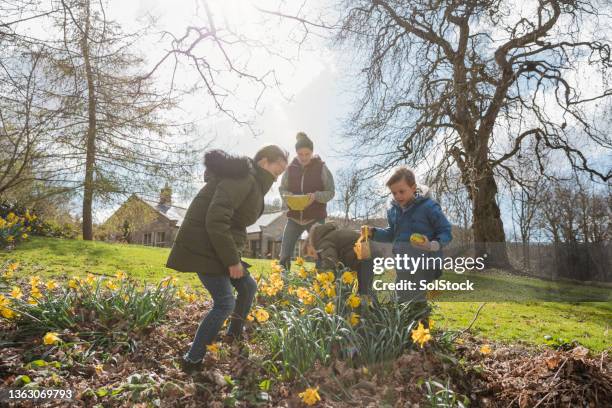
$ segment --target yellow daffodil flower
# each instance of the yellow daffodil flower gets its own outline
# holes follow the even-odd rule
[[[54,345],[60,342],[61,342],[61,340],[56,332],[47,332],[43,338],[43,343],[46,345]]]
[[[46,282],[46,285],[45,285],[48,290],[53,290],[58,287],[57,283],[53,280],[50,280]]]
[[[208,351],[215,354],[219,353],[220,349],[219,345],[218,343],[214,343],[206,346],[207,350]]]
[[[304,259],[301,257],[297,257],[295,261],[295,264],[298,266],[303,266],[304,264]]]
[[[1,307],[3,308],[0,308],[0,315],[6,319],[11,319],[15,317],[16,316],[15,312],[11,309],[5,307]]]
[[[347,302],[347,304],[352,308],[354,309],[359,307],[361,303],[361,299],[359,295],[353,294],[352,294],[348,297]]]
[[[32,276],[34,277],[31,277],[29,282],[32,287],[32,288],[36,287],[41,284],[41,280],[40,277],[36,276]]]
[[[20,287],[14,286],[16,287],[13,287],[11,292],[10,293],[11,296],[16,299],[21,299],[23,295],[23,293]]]
[[[359,315],[356,313],[352,312],[350,316],[350,320],[349,321],[351,325],[351,326],[355,326],[359,324],[360,322],[360,315]]]
[[[481,346],[480,351],[482,354],[487,355],[491,353],[492,351],[492,350],[490,346],[491,345],[485,344]]]
[[[269,314],[265,309],[261,308],[257,308],[254,313],[254,315],[258,322],[262,323],[267,321],[269,318]]]
[[[429,333],[429,329],[425,329],[423,324],[420,321],[417,328],[412,330],[412,334],[411,336],[414,343],[418,343],[422,349],[424,344],[431,340],[432,338],[431,334]]]
[[[341,277],[342,282],[348,285],[351,285],[355,281],[356,275],[354,272],[351,272],[347,271],[343,273]]]
[[[331,315],[332,314],[335,312],[335,305],[331,302],[330,302],[326,304],[325,308],[325,312]]]
[[[308,388],[304,391],[298,394],[298,395],[305,404],[309,406],[315,405],[317,402],[321,400],[321,398],[318,392],[319,387],[315,387],[317,388]]]

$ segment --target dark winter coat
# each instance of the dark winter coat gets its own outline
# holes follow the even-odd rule
[[[274,181],[273,175],[257,165],[250,158],[230,156],[221,151],[217,150],[205,154],[206,184],[199,192],[190,205],[177,235],[167,262],[167,267],[183,272],[201,272],[207,274],[227,274],[229,266],[240,263],[241,252],[247,241],[246,227],[254,224],[264,210],[264,198]]]
[[[317,225],[312,233],[312,244],[317,251],[321,262],[321,269],[325,270],[334,269],[339,262],[353,270],[357,270],[359,266],[359,262],[353,249],[355,243],[360,235],[358,232],[346,229],[340,229],[333,223],[326,223],[328,224]]]

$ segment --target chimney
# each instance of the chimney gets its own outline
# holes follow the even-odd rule
[[[172,204],[172,190],[170,186],[169,186],[167,182],[165,185],[160,191],[159,205],[162,206],[171,206]]]

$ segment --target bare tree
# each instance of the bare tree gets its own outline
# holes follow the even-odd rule
[[[337,29],[335,39],[356,59],[354,64],[361,76],[361,98],[348,124],[348,136],[356,143],[351,150],[373,160],[372,171],[379,172],[403,162],[415,167],[425,161],[433,161],[432,170],[440,176],[453,167],[458,167],[473,207],[473,229],[477,256],[488,254],[487,265],[506,267],[509,263],[504,243],[505,235],[497,199],[498,189],[496,177],[503,173],[514,176],[509,161],[527,140],[534,141],[536,161],[550,150],[574,168],[603,180],[610,179],[610,169],[593,167],[584,147],[590,144],[601,149],[610,149],[612,144],[609,133],[598,125],[597,116],[586,112],[606,112],[612,93],[608,85],[610,78],[610,45],[605,36],[610,24],[607,1],[550,0],[528,1],[519,11],[512,0],[417,0],[408,2],[396,0],[337,1],[339,23],[325,25]],[[294,19],[311,28],[322,26],[303,15],[294,13]],[[591,65],[588,87],[579,79]],[[551,169],[540,168],[542,174]]]
[[[335,179],[336,191],[336,197],[335,201],[338,209],[343,215],[344,222],[348,224],[350,221],[359,220],[366,221],[380,214],[384,207],[386,199],[378,184],[366,176],[366,173],[358,169],[346,169],[340,171]]]

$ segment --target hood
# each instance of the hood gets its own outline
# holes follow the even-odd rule
[[[212,150],[204,154],[204,164],[206,168],[205,175],[205,180],[212,174],[218,177],[237,178],[241,178],[248,175],[252,166],[252,162],[250,158],[243,156],[234,156],[222,150]]]
[[[332,222],[324,224],[317,224],[312,230],[312,237],[308,239],[310,239],[313,245],[313,246],[317,247],[320,242],[330,233],[338,229],[337,225]]]

